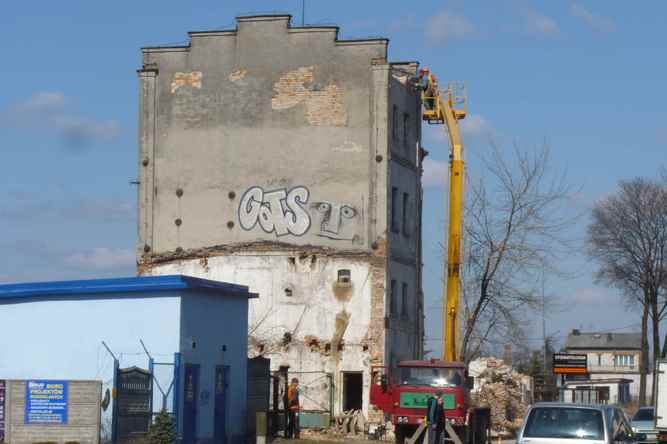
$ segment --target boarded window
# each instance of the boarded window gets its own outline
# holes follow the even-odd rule
[[[398,210],[399,212],[398,203],[399,193],[398,188],[392,186],[391,205],[391,230],[397,233],[399,232],[398,219]]]
[[[408,215],[409,205],[409,197],[408,193],[403,193],[402,206],[402,226],[403,234],[407,236],[409,235],[408,225],[408,221],[409,213]]]
[[[410,117],[408,113],[404,113],[403,116],[403,143],[404,149],[408,150],[409,132],[409,119]]]
[[[408,307],[408,284],[406,283],[402,283],[401,304],[401,313],[402,317],[406,318],[409,316]]]

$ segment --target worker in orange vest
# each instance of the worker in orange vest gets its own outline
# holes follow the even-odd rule
[[[297,378],[293,378],[288,388],[287,398],[288,402],[288,413],[287,436],[289,438],[294,438],[299,439],[300,435],[299,418],[300,403],[299,398],[299,382]]]

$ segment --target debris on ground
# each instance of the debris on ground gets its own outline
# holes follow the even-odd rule
[[[515,371],[501,360],[493,358],[481,358],[469,363],[469,374],[475,378],[474,388],[471,394],[471,401],[473,406],[490,408],[492,431],[493,436],[513,436],[520,427],[531,400],[531,378]]]

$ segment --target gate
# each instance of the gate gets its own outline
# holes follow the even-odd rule
[[[214,411],[214,440],[215,444],[227,444],[227,434],[226,430],[227,420],[227,408],[226,395],[228,387],[229,375],[230,366],[217,365],[215,372],[215,388]]]
[[[200,368],[199,364],[185,364],[184,369],[184,389],[183,412],[183,444],[194,444],[197,439],[197,404],[199,396],[199,384]]]
[[[270,386],[270,359],[259,356],[248,360],[247,367],[248,382],[247,383],[247,434],[250,442],[255,442],[256,438],[256,412],[269,412]]]
[[[153,391],[152,376],[149,371],[134,367],[123,369],[118,369],[116,377],[117,385],[117,426],[116,436],[119,442],[144,436],[148,433],[152,417],[152,405]]]
[[[329,427],[333,418],[334,393],[333,374],[325,372],[292,372],[283,367],[282,371],[274,372],[271,383],[274,402],[272,408],[272,429],[274,433],[279,429],[285,430],[286,422],[287,386],[293,378],[297,378],[299,382],[299,395],[301,406],[299,420],[301,428],[324,428]]]

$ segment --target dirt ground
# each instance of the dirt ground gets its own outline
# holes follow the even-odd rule
[[[387,441],[367,440],[359,438],[343,438],[327,437],[326,439],[319,437],[317,439],[309,438],[296,440],[292,439],[276,438],[272,441],[272,444],[320,444],[343,443],[366,444],[393,444],[393,441]],[[515,444],[516,440],[504,440],[500,441],[492,440],[489,444]]]

